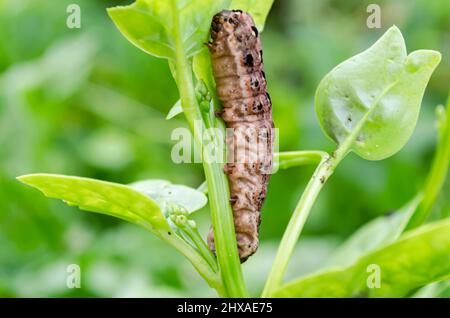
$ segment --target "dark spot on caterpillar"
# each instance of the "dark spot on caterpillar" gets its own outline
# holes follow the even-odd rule
[[[251,28],[253,31],[255,35],[255,37],[258,37],[258,33],[259,35],[258,30],[255,26],[252,26]]]
[[[347,118],[348,123],[349,122],[352,122],[352,117],[349,115]]]
[[[321,176],[320,178],[320,182],[323,184],[325,181],[325,176]]]
[[[224,10],[214,17],[211,35],[213,43],[209,46],[217,87],[218,96],[226,111],[221,114],[227,128],[233,128],[231,135],[227,134],[225,138],[228,149],[228,156],[224,171],[228,177],[230,189],[230,201],[232,205],[238,251],[242,263],[257,250],[259,243],[258,237],[259,225],[261,221],[261,209],[267,193],[267,187],[272,169],[272,165],[274,134],[268,130],[274,127],[271,111],[272,107],[269,94],[265,91],[265,74],[263,70],[261,42],[258,31],[251,16],[247,13],[234,10]],[[225,19],[237,21],[231,31],[228,25],[227,33],[220,37],[214,36],[214,29],[224,29],[223,25],[214,26],[214,23],[226,24]],[[214,234],[212,227],[208,235],[208,244],[211,250],[215,253]],[[242,59],[240,63],[230,65],[224,55],[236,60]]]
[[[261,50],[259,51],[260,55],[260,57],[262,64],[263,62],[263,51]]]
[[[214,32],[219,32],[220,30],[220,26],[219,22],[213,21],[212,25],[211,27]]]
[[[235,19],[230,17],[228,20],[228,23],[233,24],[231,25],[236,26],[238,25],[238,21]]]
[[[253,67],[253,56],[250,54],[248,54],[245,56],[244,65],[249,67]]]
[[[242,13],[242,10],[236,9],[238,10],[232,10],[232,12]]]
[[[258,196],[258,201],[261,202],[265,199],[263,192],[260,192]]]

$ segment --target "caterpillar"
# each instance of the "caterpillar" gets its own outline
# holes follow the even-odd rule
[[[208,44],[211,55],[214,76],[216,83],[218,96],[223,106],[223,110],[219,113],[227,127],[226,143],[228,154],[224,170],[228,177],[230,188],[230,202],[232,206],[238,251],[241,263],[247,260],[251,255],[255,253],[259,245],[258,233],[261,220],[261,209],[266,196],[268,182],[272,168],[273,148],[274,137],[273,133],[272,106],[263,69],[263,62],[262,49],[259,34],[251,15],[240,10],[224,10],[213,17],[211,25],[211,40]],[[212,227],[208,235],[208,246],[215,254],[214,235]]]

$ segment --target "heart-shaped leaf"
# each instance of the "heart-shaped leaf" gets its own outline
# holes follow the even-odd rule
[[[415,127],[420,109],[422,98],[427,84],[433,71],[440,62],[441,56],[439,52],[428,50],[419,50],[407,55],[404,40],[399,29],[394,26],[389,29],[375,44],[365,51],[341,63],[325,76],[317,88],[315,99],[316,111],[322,128],[326,134],[347,151],[352,150],[362,157],[369,160],[379,160],[391,156],[401,149],[409,139]]]

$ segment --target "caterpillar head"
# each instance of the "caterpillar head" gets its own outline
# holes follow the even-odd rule
[[[211,26],[211,36],[213,41],[219,38],[227,36],[234,33],[238,30],[251,30],[256,36],[258,35],[256,27],[252,17],[247,13],[240,10],[224,10],[214,15]]]

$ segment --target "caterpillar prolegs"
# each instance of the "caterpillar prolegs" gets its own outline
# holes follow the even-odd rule
[[[211,26],[211,35],[212,41],[209,45],[212,59],[213,71],[217,87],[218,96],[223,105],[221,115],[228,129],[226,141],[228,152],[228,157],[224,170],[228,177],[230,185],[230,201],[232,205],[237,242],[240,259],[242,263],[257,250],[259,243],[258,235],[261,218],[261,208],[267,192],[267,186],[272,168],[274,134],[273,133],[272,106],[263,69],[263,61],[261,44],[258,31],[252,18],[249,14],[238,10],[226,10],[216,14],[213,18]],[[211,250],[215,252],[213,228],[208,234],[208,243]]]

